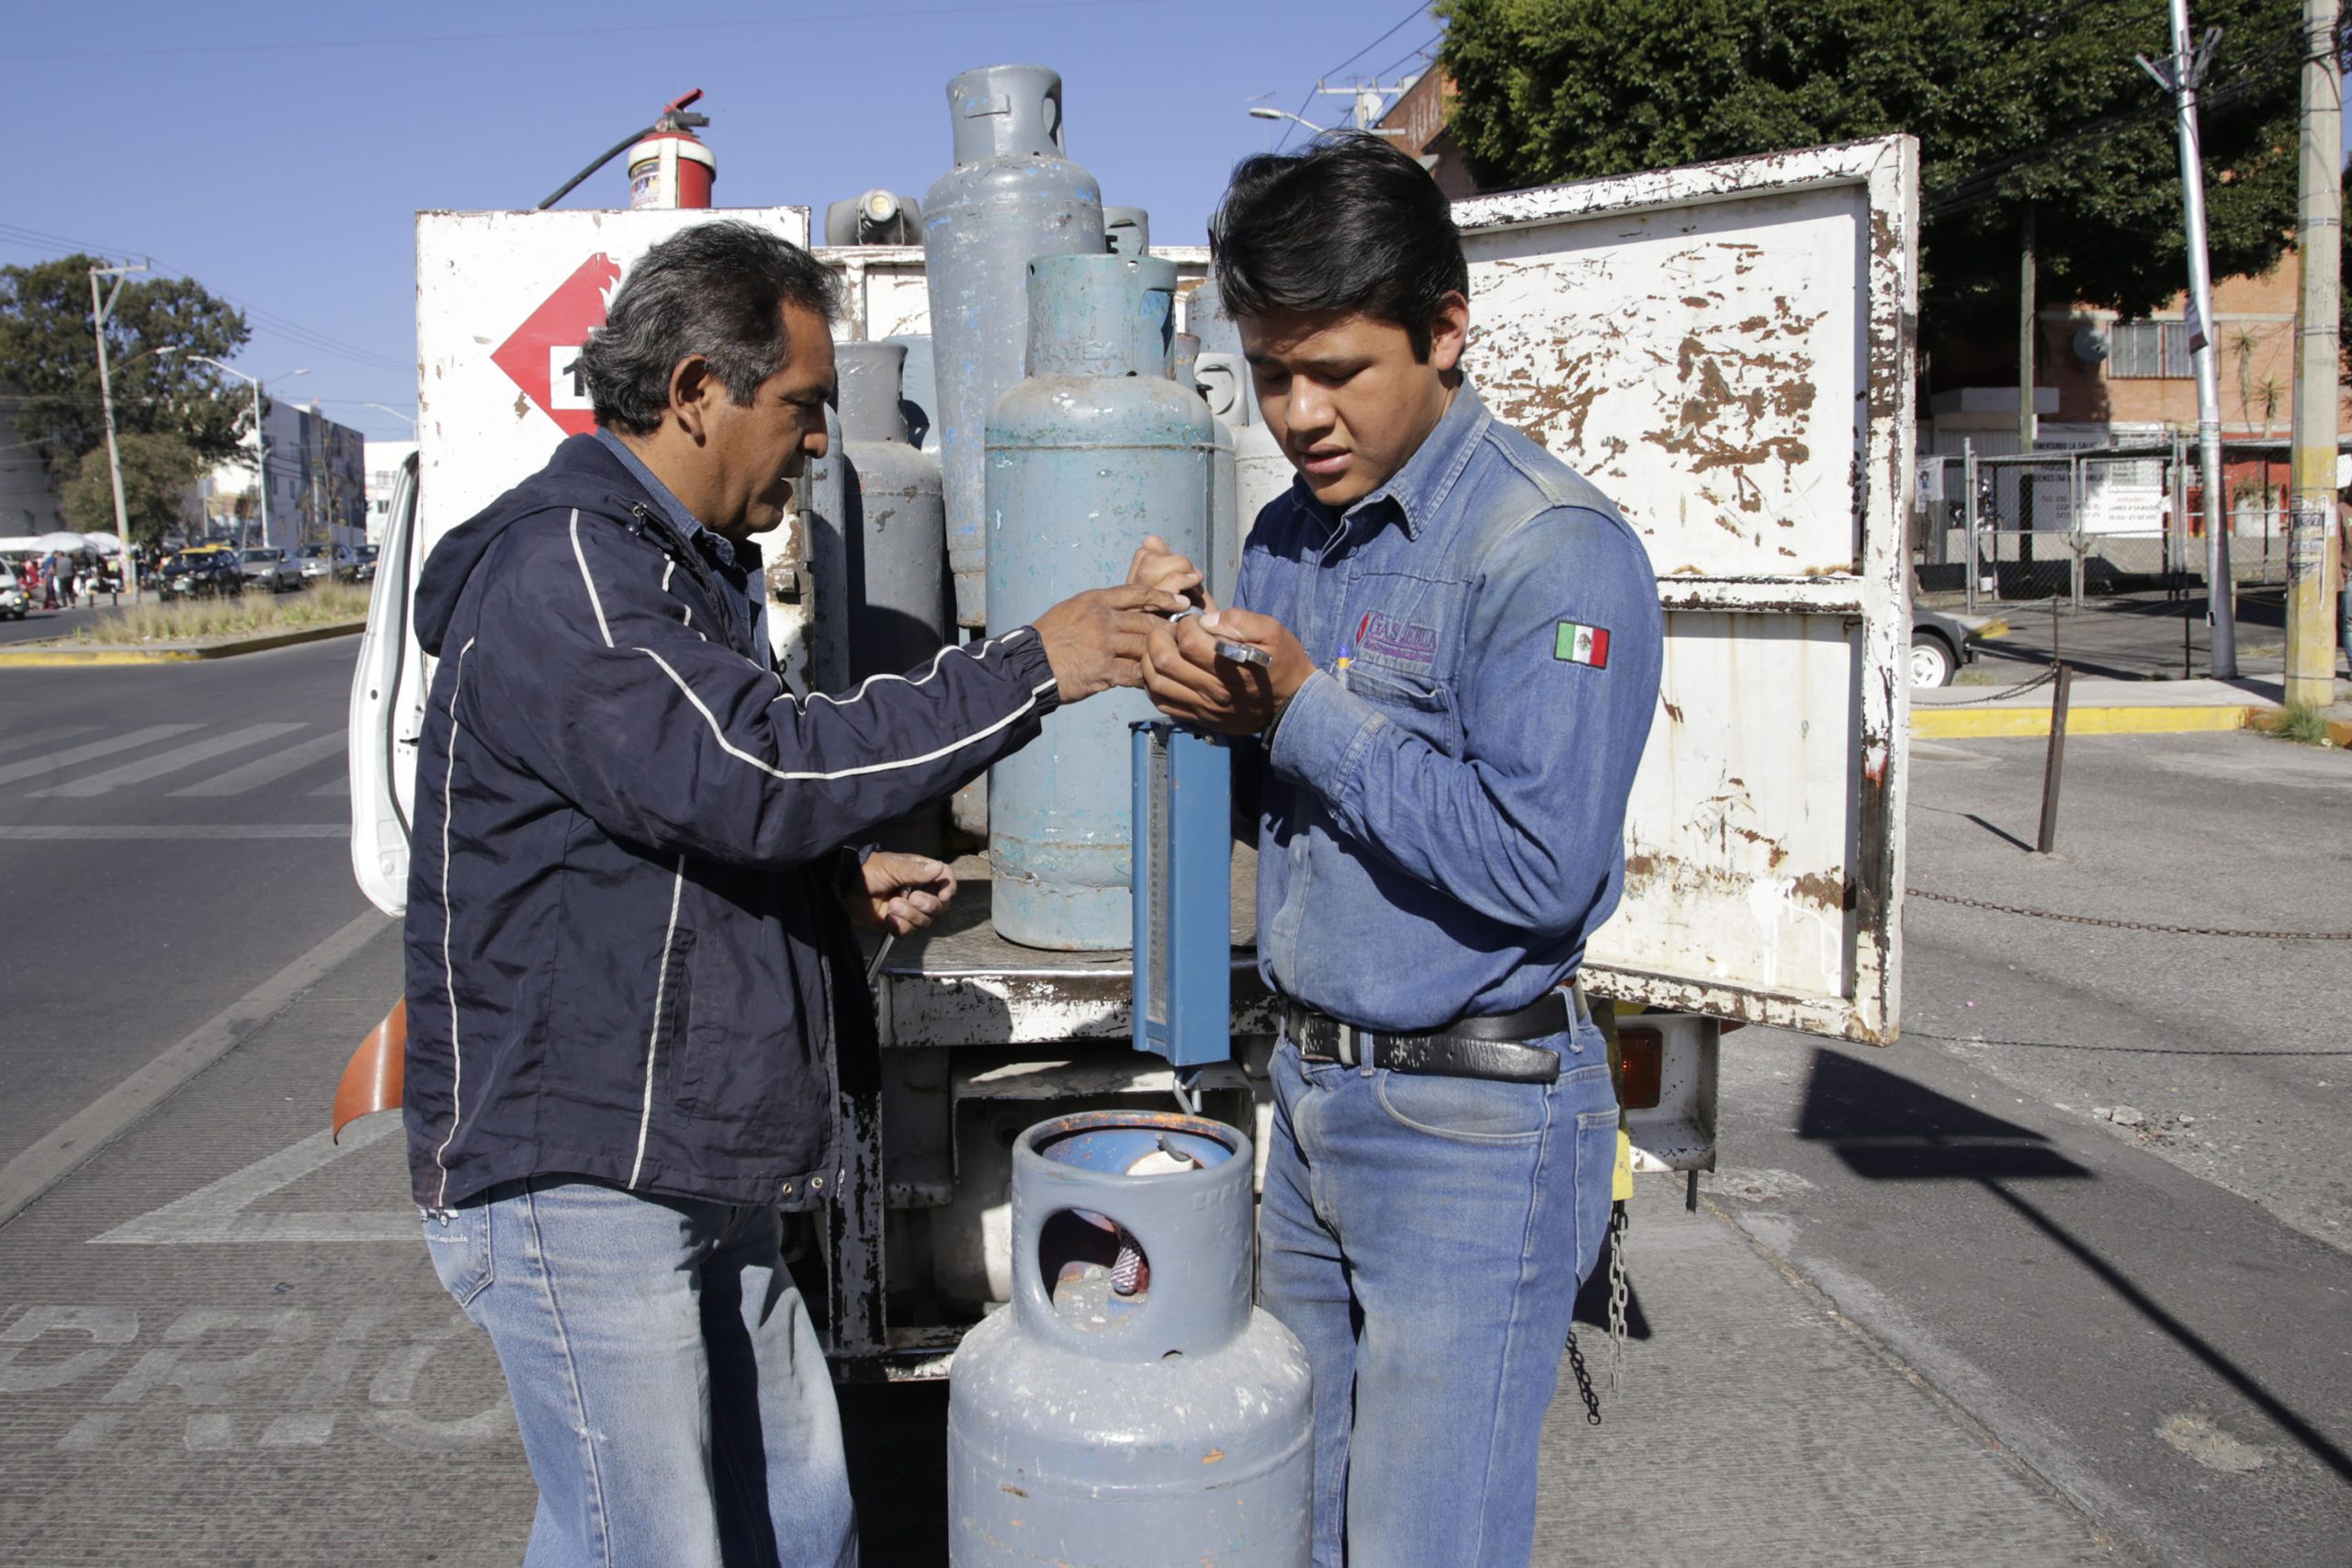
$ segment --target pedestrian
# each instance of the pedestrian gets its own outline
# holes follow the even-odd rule
[[[923,925],[955,893],[955,875],[935,859],[852,849],[885,824],[945,796],[1035,737],[1050,711],[1115,684],[1137,685],[1151,614],[1182,607],[1176,595],[1123,584],[1077,595],[1036,620],[835,696],[795,693],[775,667],[759,601],[760,535],[783,521],[792,476],[825,448],[838,301],[831,275],[808,254],[748,223],[716,220],[674,234],[635,264],[580,358],[598,431],[565,440],[545,468],[437,544],[420,576],[413,624],[437,666],[422,740],[407,924],[405,1118],[413,1191],[440,1280],[496,1346],[539,1495],[526,1561],[536,1568],[594,1564],[854,1563],[857,1547],[837,1411],[825,1359],[782,1258],[782,1209],[820,1206],[838,1180],[838,1085],[879,1072],[854,920],[901,933]]]
[[[1236,604],[1154,631],[1146,683],[1163,712],[1237,737],[1237,794],[1257,823],[1260,968],[1282,1006],[1261,1224],[1260,1302],[1302,1340],[1312,1366],[1315,1415],[1314,1562],[1321,1568],[1517,1568],[1532,1549],[1537,1448],[1581,1278],[1594,1263],[1609,1222],[1618,1115],[1602,1036],[1575,983],[1587,942],[1620,900],[1625,803],[1657,700],[1663,632],[1656,584],[1641,542],[1601,492],[1487,411],[1459,367],[1470,322],[1467,266],[1445,197],[1415,161],[1373,136],[1353,134],[1238,164],[1213,226],[1214,275],[1250,364],[1261,413],[1298,475],[1254,520]],[[1180,587],[1193,577],[1146,550],[1135,580]],[[1264,669],[1225,660],[1219,637],[1270,654]]]
[[[2335,550],[2336,616],[2336,645],[2346,655],[2347,673],[2352,673],[2352,488],[2339,491],[2336,508]]]
[[[58,559],[53,551],[42,558],[40,570],[44,610],[59,609],[57,581]]]

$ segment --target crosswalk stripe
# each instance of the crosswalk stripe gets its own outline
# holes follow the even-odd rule
[[[96,727],[85,725],[60,727],[0,738],[0,752],[24,750],[38,745],[88,732]]]
[[[204,728],[195,723],[154,726],[0,768],[0,786]]]
[[[239,795],[334,756],[344,755],[346,746],[345,736],[339,729],[198,783],[170,792],[176,796],[223,796]]]
[[[250,726],[225,735],[215,737],[33,794],[40,797],[88,797],[105,794],[123,785],[141,783],[299,730],[305,726],[297,722],[274,722]]]
[[[347,796],[351,792],[347,774],[332,780],[309,793],[314,796]]]

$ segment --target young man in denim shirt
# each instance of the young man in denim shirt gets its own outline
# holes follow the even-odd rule
[[[1155,630],[1145,678],[1157,704],[1175,718],[1240,737],[1236,789],[1258,835],[1261,971],[1283,1000],[1283,1037],[1272,1068],[1277,1101],[1261,1215],[1261,1300],[1304,1342],[1313,1367],[1317,1429],[1315,1556],[1317,1568],[1524,1564],[1532,1547],[1537,1446],[1581,1278],[1594,1263],[1610,1213],[1617,1116],[1601,1037],[1574,985],[1587,942],[1621,897],[1624,807],[1658,694],[1662,617],[1644,547],[1600,491],[1487,411],[1459,368],[1469,328],[1468,271],[1445,198],[1414,162],[1371,136],[1340,136],[1294,156],[1258,156],[1238,166],[1215,224],[1215,277],[1250,358],[1261,412],[1299,476],[1254,522],[1237,604]],[[1136,581],[1184,590],[1198,582],[1190,562],[1147,548]],[[1263,650],[1263,666],[1220,657],[1219,639]]]

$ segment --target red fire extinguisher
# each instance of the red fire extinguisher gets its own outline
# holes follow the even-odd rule
[[[630,184],[630,209],[710,209],[717,164],[711,150],[693,134],[694,129],[708,125],[707,116],[684,111],[703,96],[697,88],[668,105],[651,129],[628,151],[628,168]]]

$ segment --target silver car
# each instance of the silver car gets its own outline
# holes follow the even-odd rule
[[[250,547],[239,551],[240,570],[248,588],[261,589],[274,592],[300,589],[304,585],[301,567],[278,547]]]

